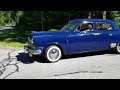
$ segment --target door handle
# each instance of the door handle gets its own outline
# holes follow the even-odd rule
[[[112,36],[112,34],[109,34],[109,36]]]
[[[66,44],[70,43],[69,42],[67,38],[66,40]]]

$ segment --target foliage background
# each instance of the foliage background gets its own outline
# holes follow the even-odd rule
[[[81,19],[88,18],[89,13],[91,13],[91,18],[103,18],[103,11],[0,11],[0,27],[7,25],[16,25],[17,29],[17,30],[26,31],[47,31],[51,29],[58,29],[58,30],[62,28],[64,24],[65,24],[70,20],[77,19]],[[107,11],[106,16],[107,19],[111,19],[115,21],[119,27],[120,25],[120,11]]]

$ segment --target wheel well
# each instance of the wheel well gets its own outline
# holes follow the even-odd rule
[[[62,53],[62,55],[66,55],[65,54],[61,46],[57,44],[51,44],[47,46],[46,46],[44,50],[44,54],[46,49],[46,48],[52,45],[54,45],[60,48],[60,49]]]

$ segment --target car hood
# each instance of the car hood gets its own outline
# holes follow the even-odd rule
[[[32,32],[30,35],[30,37],[39,36],[39,37],[50,36],[55,36],[64,35],[68,33],[68,32],[61,31],[49,32],[45,31],[47,32],[44,31],[42,32]]]

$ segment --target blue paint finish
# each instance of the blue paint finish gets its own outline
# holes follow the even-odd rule
[[[42,52],[44,51],[47,46],[54,44],[60,46],[65,54],[65,55],[70,54],[82,52],[93,51],[103,50],[110,49],[110,45],[111,43],[115,43],[120,44],[120,31],[116,25],[114,21],[110,20],[96,19],[75,19],[77,20],[72,20],[68,23],[75,23],[75,26],[73,26],[73,29],[70,28],[68,29],[64,30],[60,29],[63,31],[53,32],[33,32],[28,36],[31,38],[33,38],[34,46],[36,48],[41,48]],[[91,31],[85,32],[75,31],[78,26],[82,23],[84,22],[92,22],[94,27],[93,29],[95,30]],[[113,30],[97,30],[96,27],[96,23],[98,22],[107,22],[111,24],[113,28]],[[70,29],[72,30],[68,30]]]
[[[62,32],[43,32],[45,33],[41,32],[43,33],[39,32],[39,34],[39,35],[37,35],[34,33],[36,33],[38,34],[37,32],[35,32],[30,35],[35,38],[33,39],[34,41],[35,47],[44,47],[45,48],[50,45],[55,44],[60,46],[63,50],[65,54],[66,54],[69,49],[67,46],[68,46],[67,41],[66,43],[67,39],[66,39],[70,34],[70,32],[64,32],[60,31]],[[34,34],[36,35],[37,36],[34,36]]]
[[[96,46],[97,42],[96,43],[97,38],[95,37],[93,33],[95,32],[89,32],[91,31],[84,33],[76,32],[72,33],[70,38],[69,39],[69,44],[71,48],[70,47],[71,52],[69,53],[76,52],[74,53],[85,51],[90,51],[98,48],[98,46]]]
[[[97,31],[96,29],[95,33],[98,34],[94,36],[96,36],[96,45],[98,46],[98,50],[103,50],[111,48],[110,47],[110,39],[109,32],[105,30],[106,31],[101,30]]]
[[[120,30],[114,30],[109,33],[113,35],[110,36],[110,39],[112,43],[116,43],[120,44]]]

